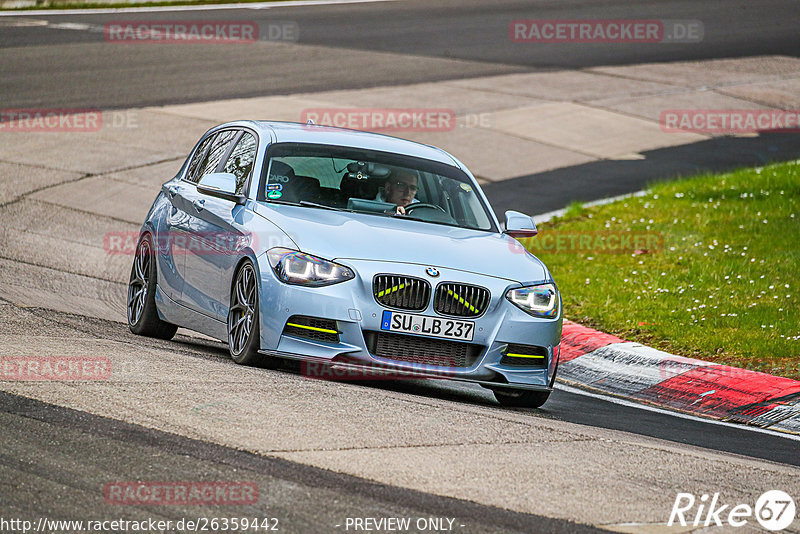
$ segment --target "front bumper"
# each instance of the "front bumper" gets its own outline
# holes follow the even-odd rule
[[[561,334],[562,316],[549,319],[531,317],[504,298],[507,290],[521,285],[513,281],[437,266],[440,276],[433,278],[424,273],[427,265],[389,263],[374,261],[337,259],[336,261],[353,269],[356,279],[327,287],[313,288],[284,284],[277,279],[264,257],[259,260],[261,284],[260,314],[261,320],[261,348],[263,353],[274,356],[328,364],[344,369],[379,369],[400,376],[455,379],[475,382],[490,387],[510,387],[543,390],[551,389],[557,362]],[[490,290],[491,300],[485,313],[476,319],[459,318],[475,322],[473,344],[477,346],[475,356],[464,366],[445,366],[426,363],[414,363],[387,357],[385,349],[382,357],[374,354],[374,336],[380,335],[382,314],[387,308],[379,304],[373,296],[372,280],[375,274],[390,273],[427,279],[434,288],[438,282],[450,281],[478,285]],[[335,320],[339,342],[324,341],[283,333],[287,322],[293,315]],[[544,360],[528,366],[503,361],[509,344],[541,347]],[[426,309],[407,313],[440,317],[433,309],[433,298]],[[422,340],[430,338],[409,333],[400,335]],[[365,379],[372,375],[365,373]]]

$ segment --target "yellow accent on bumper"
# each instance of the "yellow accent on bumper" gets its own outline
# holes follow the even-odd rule
[[[540,359],[544,359],[545,357],[546,356],[538,355],[532,355],[522,354],[512,353],[508,353],[504,355],[510,357],[523,358]]]
[[[287,322],[285,326],[290,326],[303,329],[326,333],[339,334],[339,332],[335,330],[319,328]]]

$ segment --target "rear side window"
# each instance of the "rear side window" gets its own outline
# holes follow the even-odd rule
[[[186,174],[186,179],[190,181],[197,182],[197,176],[196,176],[198,168],[206,153],[209,143],[214,139],[215,135],[211,135],[202,141],[193,155]]]
[[[236,194],[245,194],[246,185],[252,171],[256,153],[257,142],[255,137],[248,133],[244,133],[241,138],[232,151],[222,171],[236,175],[237,185]]]
[[[205,156],[201,163],[189,177],[189,181],[198,182],[203,175],[213,173],[217,168],[230,147],[230,145],[237,136],[239,132],[234,130],[225,130],[215,135],[211,141]]]

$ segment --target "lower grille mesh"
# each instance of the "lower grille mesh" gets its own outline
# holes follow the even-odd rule
[[[303,316],[292,316],[288,320],[283,332],[284,335],[287,335],[320,341],[335,343],[339,343],[339,335],[336,322],[332,320],[326,319]]]
[[[509,344],[500,362],[501,364],[525,367],[538,368],[546,368],[548,362],[547,358],[548,354],[546,347],[515,344]]]
[[[445,367],[471,367],[477,360],[483,347],[474,344],[445,340],[424,338],[416,336],[382,332],[364,332],[368,348],[373,355],[392,360],[420,364]]]

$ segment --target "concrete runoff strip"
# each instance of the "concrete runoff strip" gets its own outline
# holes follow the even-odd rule
[[[461,159],[481,182],[496,182],[593,162],[647,159],[654,150],[690,145],[716,138],[721,134],[665,131],[660,123],[662,111],[689,109],[708,111],[731,109],[775,110],[774,104],[794,104],[791,94],[800,76],[800,59],[780,56],[767,56],[732,60],[711,60],[662,65],[633,65],[611,70],[597,69],[501,74],[458,80],[416,83],[407,85],[299,93],[151,107],[144,112],[182,119],[218,123],[246,116],[303,122],[309,110],[321,115],[316,122],[326,125],[325,110],[335,124],[369,130],[371,125],[334,119],[338,112],[354,120],[361,112],[380,114],[390,109],[453,111],[456,119],[453,127],[412,130],[382,130],[386,133],[441,147]],[[777,82],[784,84],[775,96],[764,87]],[[684,70],[694,75],[676,76]],[[534,190],[535,181],[526,186]]]
[[[166,12],[189,11],[202,11],[236,9],[258,9],[258,10],[289,7],[300,7],[321,5],[385,2],[397,0],[299,0],[212,4],[163,6],[147,5],[135,7],[125,7],[118,4],[130,4],[137,3],[141,0],[91,0],[91,2],[82,0],[69,0],[58,2],[59,8],[34,10],[21,8],[36,7],[36,0],[0,0],[0,9],[6,9],[10,11],[0,11],[0,16],[29,15],[62,15],[85,14],[110,14],[122,12]],[[110,7],[80,8],[69,8],[70,5],[79,5],[84,3],[108,4]]]
[[[567,384],[686,413],[800,435],[800,381],[674,355],[616,337],[569,321],[564,321],[559,368],[559,379]]]

